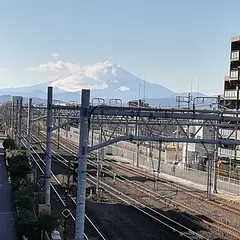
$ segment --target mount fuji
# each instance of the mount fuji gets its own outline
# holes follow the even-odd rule
[[[100,62],[90,65],[84,65],[68,63],[68,62],[59,61],[57,62],[49,62],[45,64],[42,64],[37,67],[33,67],[29,70],[47,72],[53,72],[61,75],[61,77],[57,77],[53,80],[45,83],[19,88],[12,88],[0,89],[0,94],[3,95],[9,94],[10,95],[20,95],[24,97],[29,97],[46,98],[46,94],[47,86],[53,86],[54,90],[54,99],[57,99],[61,101],[79,101],[81,89],[91,89],[91,97],[99,97],[107,99],[114,98],[120,98],[125,102],[130,100],[139,98],[139,92],[141,92],[141,97],[145,96],[146,99],[159,99],[159,103],[162,100],[170,99],[175,102],[176,95],[186,95],[186,93],[176,93],[168,89],[161,85],[148,82],[135,76],[120,66],[114,63],[108,61],[104,62]]]

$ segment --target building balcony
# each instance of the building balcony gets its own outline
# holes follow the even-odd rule
[[[220,135],[221,133],[222,138],[227,139],[236,139],[236,137],[238,137],[240,133],[239,131],[237,132],[238,136],[236,136],[236,130],[232,129],[219,129]]]
[[[230,80],[229,78],[230,82],[232,80],[239,80],[239,70],[237,69],[235,70],[231,70],[230,73]]]
[[[224,93],[224,97],[227,101],[228,99],[231,100],[237,100],[237,90],[225,90]],[[240,96],[240,90],[239,92],[239,98]]]
[[[222,157],[234,158],[235,156],[235,150],[224,148],[218,148],[218,155]]]
[[[239,141],[240,137],[240,131],[239,129],[237,130],[233,128],[227,128],[229,129],[221,128],[219,129],[219,133],[220,133],[222,138],[225,139],[235,139],[233,140],[238,139]],[[240,146],[236,147],[240,150]]]
[[[230,55],[230,60],[233,61],[239,61],[240,59],[240,52],[239,54],[240,51],[238,50],[234,51],[232,51]]]

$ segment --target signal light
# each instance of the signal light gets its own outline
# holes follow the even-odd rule
[[[76,182],[77,182],[78,178],[78,163],[74,163],[74,167],[72,168],[74,168],[73,173],[73,181]]]

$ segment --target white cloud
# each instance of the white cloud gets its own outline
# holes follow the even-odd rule
[[[58,55],[58,53],[54,52],[53,51],[51,55],[54,57],[57,57]]]
[[[0,68],[0,71],[8,71],[8,70],[4,68]]]
[[[89,65],[81,65],[80,63],[76,63],[66,62],[60,60],[55,62],[51,61],[47,63],[40,64],[39,66],[30,67],[29,70],[39,71],[43,72],[54,73],[49,76],[52,86],[56,87],[59,89],[72,92],[77,91],[84,88],[91,89],[104,89],[108,87],[107,80],[112,77],[116,76],[116,72],[119,66],[115,64],[108,61],[104,62],[99,62],[95,64]],[[120,91],[127,91],[126,87],[122,87]]]
[[[29,70],[38,70],[44,72],[61,72],[65,71],[71,73],[78,72],[80,69],[80,64],[75,64],[73,63],[60,61],[54,62],[49,61],[48,63],[40,64],[39,66],[35,67],[30,67]]]
[[[99,62],[95,64],[91,65],[86,65],[82,66],[81,64],[77,63],[65,62],[61,60],[56,62],[49,61],[48,63],[40,64],[39,66],[35,67],[30,67],[29,70],[36,70],[44,72],[67,72],[72,74],[73,73],[78,73],[83,74],[89,77],[95,77],[95,78],[104,73],[107,71],[108,67],[110,67],[112,71],[115,71],[118,66],[108,61],[104,62]]]

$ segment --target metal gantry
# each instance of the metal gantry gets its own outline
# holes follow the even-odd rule
[[[240,128],[237,123],[240,122],[239,112],[220,110],[175,109],[171,109],[130,107],[124,107],[121,101],[117,99],[110,100],[107,106],[103,100],[95,99],[90,106],[90,90],[82,90],[81,101],[81,105],[74,105],[64,106],[54,105],[52,100],[53,94],[53,89],[48,86],[48,97],[47,106],[35,106],[30,99],[27,106],[22,106],[21,99],[2,106],[2,111],[8,128],[12,130],[11,135],[17,137],[21,141],[21,131],[22,123],[27,123],[27,155],[30,156],[31,132],[31,126],[38,124],[39,132],[41,122],[46,130],[46,158],[45,181],[45,203],[50,206],[50,184],[51,162],[51,143],[52,131],[61,128],[66,128],[67,131],[69,125],[79,125],[80,132],[79,136],[78,169],[77,197],[76,212],[76,240],[83,240],[84,226],[85,198],[87,158],[89,152],[97,150],[120,141],[136,141],[139,146],[139,142],[156,142],[156,146],[159,150],[159,158],[158,174],[161,170],[160,168],[161,150],[164,144],[168,142],[185,143],[197,143],[202,144],[205,148],[209,158],[207,193],[210,198],[212,183],[212,169],[216,172],[217,150],[218,146],[225,145],[231,145],[235,146],[240,145],[240,141],[235,139],[230,139],[236,129]],[[212,138],[208,138],[196,139],[196,133],[189,136],[189,126],[199,126],[198,132],[203,126],[211,129],[214,133]],[[235,130],[226,139],[221,133],[220,128],[232,129],[235,126]],[[100,144],[94,145],[93,138],[95,132],[100,130]],[[214,145],[215,149],[210,153],[207,147],[208,144]],[[91,146],[88,146],[90,135],[92,139]],[[214,184],[214,190],[216,190],[216,178]],[[179,134],[173,134],[177,130]],[[114,107],[109,104],[115,103]],[[119,103],[119,107],[115,105]]]

